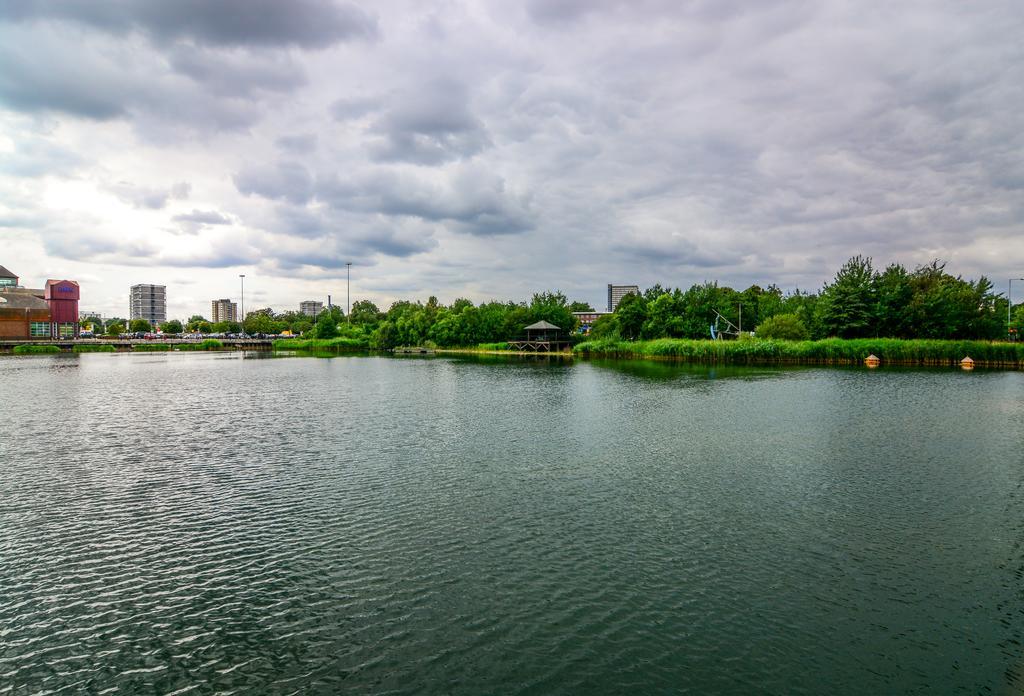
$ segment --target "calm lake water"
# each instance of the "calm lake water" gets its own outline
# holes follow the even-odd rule
[[[1019,693],[1024,687],[1024,373],[833,369],[713,369],[630,362],[565,362],[357,357],[326,359],[227,354],[0,357],[0,693],[679,693]]]

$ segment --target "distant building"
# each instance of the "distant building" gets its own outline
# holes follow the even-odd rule
[[[0,287],[0,339],[35,339],[44,340],[52,337],[52,330],[49,304],[34,291],[10,286]]]
[[[633,285],[618,285],[608,284],[607,289],[607,312],[614,312],[622,298],[628,294],[640,294],[639,286]]]
[[[317,317],[322,311],[324,306],[324,302],[310,300],[310,301],[301,301],[299,310],[301,314],[312,317]]]
[[[44,298],[48,302],[52,329],[52,338],[70,338],[77,337],[79,333],[78,306],[80,295],[80,289],[77,282],[68,280],[52,280],[47,280]]]
[[[579,322],[579,327],[578,331],[583,334],[589,334],[594,322],[601,317],[611,314],[611,312],[597,311],[583,311],[571,313],[576,317]]]
[[[17,287],[19,278],[3,266],[0,266],[0,287]]]
[[[87,321],[91,320],[102,321],[101,312],[86,311],[79,311],[79,321]]]
[[[131,286],[130,299],[130,309],[129,316],[130,320],[142,319],[147,321],[155,327],[167,320],[166,303],[166,286],[161,285],[140,284]]]
[[[227,321],[230,322],[238,322],[238,317],[237,304],[227,299],[220,299],[211,301],[211,321],[215,323]]]
[[[48,280],[44,289],[31,289],[19,287],[17,276],[0,265],[0,339],[37,339],[72,338],[78,335],[78,303],[80,296],[78,283],[70,280]]]

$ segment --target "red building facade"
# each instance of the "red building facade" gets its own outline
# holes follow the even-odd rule
[[[51,280],[46,282],[44,298],[50,307],[51,338],[68,338],[77,337],[79,333],[79,325],[78,321],[79,311],[80,288],[77,282],[69,280]]]

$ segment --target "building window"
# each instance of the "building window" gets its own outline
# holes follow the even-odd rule
[[[58,326],[58,336],[61,338],[70,338],[74,337],[75,333],[75,323],[59,323]]]
[[[49,322],[30,322],[30,337],[37,337],[48,338],[50,335],[50,326]]]

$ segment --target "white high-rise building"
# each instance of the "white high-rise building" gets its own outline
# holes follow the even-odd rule
[[[304,301],[300,302],[300,313],[312,317],[317,317],[322,311],[324,306],[324,302],[309,300],[311,301]]]
[[[607,289],[607,312],[614,312],[617,306],[623,297],[628,294],[640,294],[640,288],[636,285],[618,285],[608,284]]]
[[[166,286],[161,285],[139,284],[131,286],[130,293],[130,307],[129,316],[131,320],[144,319],[155,327],[167,320],[166,305]]]
[[[216,323],[224,321],[237,322],[238,312],[238,305],[228,299],[219,299],[211,301],[211,322]]]

